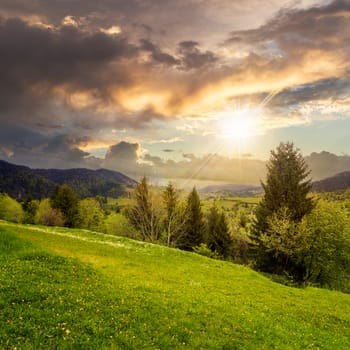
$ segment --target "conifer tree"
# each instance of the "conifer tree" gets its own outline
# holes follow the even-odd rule
[[[253,226],[252,235],[252,239],[257,249],[257,261],[261,268],[265,269],[269,265],[279,264],[279,262],[269,254],[266,248],[266,237],[261,241],[261,236],[270,230],[269,222],[271,222],[271,217],[280,213],[282,209],[287,211],[286,215],[292,223],[299,223],[303,217],[311,212],[315,205],[314,199],[310,196],[311,187],[310,172],[299,150],[294,148],[294,144],[290,142],[285,143],[280,143],[276,150],[271,151],[271,156],[267,166],[267,174],[266,183],[261,183],[264,190],[264,195],[256,210],[256,218]]]
[[[186,212],[186,217],[184,227],[184,232],[181,238],[178,242],[177,245],[180,249],[192,251],[194,247],[199,245],[204,242],[205,222],[204,224],[203,216],[200,199],[195,187],[194,187],[187,199]]]
[[[232,240],[229,233],[229,230],[225,214],[222,211],[221,214],[214,204],[210,210],[208,218],[208,223],[207,244],[208,248],[217,253],[222,257],[227,258],[232,252]]]

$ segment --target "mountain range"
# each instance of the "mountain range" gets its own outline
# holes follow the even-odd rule
[[[80,198],[93,197],[99,195],[104,196],[117,197],[125,193],[125,189],[134,187],[138,182],[121,173],[105,169],[94,170],[81,168],[63,170],[57,169],[32,169],[28,167],[13,164],[0,160],[0,192],[5,192],[14,198],[18,199],[22,199],[29,195],[35,199],[41,199],[49,196],[57,185],[68,184]]]
[[[99,195],[112,197],[116,198],[124,194],[126,189],[135,187],[137,182],[129,177],[119,172],[105,169],[94,170],[82,168],[66,169],[67,170],[55,169],[32,169],[28,167],[9,163],[5,161],[0,160],[0,192],[6,192],[12,197],[20,200],[30,195],[33,199],[41,199],[49,196],[57,185],[68,184],[80,198],[94,197]],[[203,193],[222,193],[226,196],[247,196],[251,197],[262,191],[262,187],[234,184],[225,184],[223,185],[211,185],[199,190]],[[317,192],[328,192],[342,190],[350,188],[350,171],[346,171],[335,175],[312,183],[313,190]]]

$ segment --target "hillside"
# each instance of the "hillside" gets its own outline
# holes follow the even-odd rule
[[[19,225],[0,221],[0,306],[2,310],[0,314],[0,348],[13,349],[180,349],[350,349],[350,295],[314,288],[298,289],[276,284],[267,278],[245,267],[206,258],[192,253],[87,231]]]
[[[325,192],[337,191],[341,190],[348,189],[350,188],[350,171],[346,171],[348,172],[343,172],[336,175],[319,181],[313,182],[312,186],[314,191]]]
[[[31,194],[33,198],[38,199],[46,197],[52,192],[55,186],[55,183],[48,179],[36,173],[31,169],[29,167],[16,165],[0,160],[0,192],[4,192],[17,199],[21,199],[30,194]]]
[[[104,196],[117,197],[124,193],[125,187],[135,187],[136,181],[118,172],[104,169],[92,170],[83,168],[62,170],[56,169],[31,169],[28,167],[15,165],[0,160],[0,192],[5,192],[17,199],[21,199],[30,194],[33,198],[38,199],[45,198],[52,192],[56,185],[60,185],[66,183],[72,187],[74,191],[80,198],[91,197],[99,195]]]

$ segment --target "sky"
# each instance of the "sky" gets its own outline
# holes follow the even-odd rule
[[[281,142],[291,141],[302,152],[311,168],[313,179],[319,179],[350,168],[350,0],[271,0],[263,2],[256,0],[49,0],[0,0],[0,159],[37,168],[106,168],[119,171],[136,179],[146,175],[159,184],[171,180],[181,185],[191,183],[227,183],[258,184],[265,174],[266,164],[272,150]]]

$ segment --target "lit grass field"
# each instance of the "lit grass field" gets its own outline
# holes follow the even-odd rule
[[[280,285],[247,268],[229,263],[212,260],[194,254],[87,231],[19,225],[0,222],[0,349],[7,349],[346,349],[350,349],[350,295],[314,288],[298,289]]]

